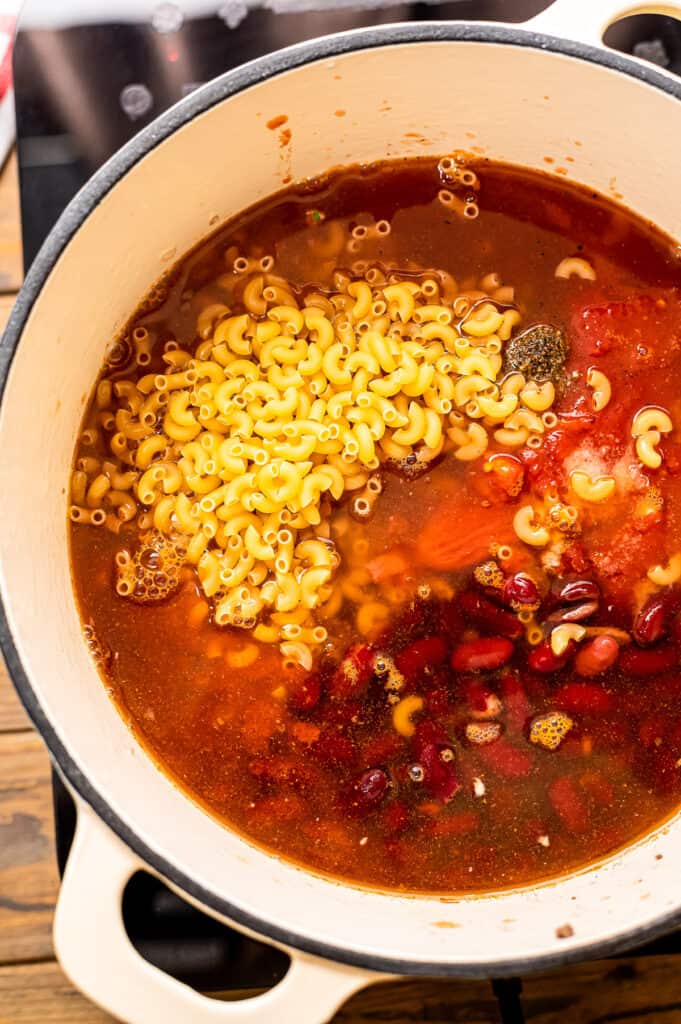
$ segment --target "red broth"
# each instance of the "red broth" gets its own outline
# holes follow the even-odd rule
[[[143,502],[106,507],[105,526],[72,525],[73,577],[85,630],[105,683],[138,740],[181,787],[218,819],[271,850],[315,870],[362,884],[406,891],[458,892],[500,889],[565,873],[613,852],[671,816],[681,799],[681,592],[673,559],[681,549],[681,408],[677,376],[681,368],[681,268],[678,248],[627,211],[562,180],[495,163],[476,163],[478,216],[469,219],[437,198],[443,184],[431,159],[347,169],[288,190],[245,213],[191,253],[141,307],[108,364],[129,377],[162,371],[161,354],[168,339],[192,349],[198,344],[197,317],[209,304],[225,303],[225,259],[275,257],[275,273],[296,286],[296,300],[310,287],[329,293],[338,266],[362,277],[368,267],[408,271],[419,281],[425,271],[448,271],[470,293],[487,274],[486,289],[513,286],[498,308],[519,308],[523,329],[538,322],[558,326],[569,341],[569,355],[540,444],[509,447],[494,441],[476,461],[461,461],[447,451],[417,477],[381,466],[382,491],[368,519],[352,519],[347,498],[330,512],[341,562],[333,613],[323,619],[329,637],[313,650],[313,668],[284,666],[277,644],[254,642],[247,630],[217,626],[194,569],[184,564],[167,599],[141,603],[116,593],[114,561],[120,550],[134,551],[150,522]],[[636,412],[649,405],[664,409],[675,429],[658,437],[659,469],[641,463],[631,433]],[[517,510],[533,502],[562,533],[542,547],[522,542],[513,527]],[[90,482],[110,456],[110,431],[101,427],[78,447],[77,464]],[[614,494],[601,502],[582,501],[570,487],[574,470],[616,480]],[[587,259],[596,279],[555,278],[556,265],[569,256]],[[587,380],[589,367],[605,373],[613,396],[599,412]],[[152,340],[148,364],[129,369],[135,330]],[[389,222],[389,234],[371,233],[347,249],[353,226]],[[552,647],[553,630],[570,622],[562,653]],[[411,697],[405,728],[395,728],[396,707]],[[671,568],[656,584],[646,573],[659,563]],[[86,426],[99,415],[92,405]]]

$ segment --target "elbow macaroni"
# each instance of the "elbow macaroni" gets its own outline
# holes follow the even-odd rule
[[[454,280],[444,289],[432,277],[422,281],[367,271],[364,279],[335,274],[336,294],[311,293],[301,301],[289,284],[254,261],[245,260],[237,295],[203,308],[196,323],[200,341],[194,353],[169,340],[158,363],[146,334],[138,348],[151,368],[137,380],[100,380],[94,409],[101,418],[85,424],[91,445],[110,427],[111,462],[77,469],[72,478],[72,520],[101,526],[110,511],[119,525],[134,518],[183,546],[185,562],[194,567],[217,624],[252,628],[254,639],[279,644],[286,660],[304,666],[311,664],[310,648],[326,639],[326,630],[315,623],[315,614],[341,600],[330,584],[339,560],[328,529],[331,503],[350,493],[358,516],[370,513],[381,490],[380,478],[371,474],[387,459],[428,462],[449,449],[459,461],[475,461],[489,448],[489,425],[511,446],[545,430],[540,415],[554,403],[553,386],[526,380],[520,373],[503,377],[501,347],[521,319],[517,309],[501,308],[483,290],[459,295]],[[361,634],[371,635],[386,622],[389,606],[370,600],[361,605],[357,623]],[[535,525],[518,513],[517,533],[536,545],[543,529]],[[410,716],[418,709],[404,701],[394,710],[401,729],[413,728]],[[499,288],[497,276],[489,274],[486,284]],[[226,274],[226,291],[235,290]]]

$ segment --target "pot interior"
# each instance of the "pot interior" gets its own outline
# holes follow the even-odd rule
[[[633,929],[642,929],[675,909],[676,864],[681,850],[681,830],[675,822],[596,868],[529,890],[447,902],[366,892],[317,877],[258,850],[212,820],[171,784],[140,748],[110,702],[85,645],[71,587],[66,527],[67,483],[79,423],[106,349],[152,283],[195,243],[218,224],[281,187],[286,178],[302,179],[340,164],[448,152],[456,148],[538,169],[551,169],[617,198],[676,238],[681,236],[681,207],[674,201],[681,105],[670,93],[592,61],[519,44],[517,32],[479,30],[480,40],[454,26],[450,38],[405,42],[385,31],[383,45],[346,52],[322,45],[315,60],[261,81],[260,71],[242,71],[203,91],[206,110],[182,125],[182,105],[163,120],[180,126],[156,145],[153,126],[144,136],[143,154],[108,191],[105,184],[118,176],[116,159],[75,202],[68,217],[84,221],[58,257],[30,310],[8,378],[0,419],[0,491],[2,587],[10,633],[28,680],[21,682],[54,752],[58,743],[72,761],[70,780],[80,787],[77,769],[88,781],[100,812],[105,804],[173,878],[217,909],[226,909],[277,937],[349,957],[373,956],[402,970],[451,965],[467,973],[577,951]],[[285,146],[267,122],[286,114],[292,140]],[[19,303],[29,305],[39,284],[37,269]],[[556,928],[569,923],[574,937],[557,939]]]

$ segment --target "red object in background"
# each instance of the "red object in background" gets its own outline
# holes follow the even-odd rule
[[[14,99],[12,85],[12,55],[16,20],[15,15],[0,10],[0,167],[3,163],[15,139],[15,126]]]

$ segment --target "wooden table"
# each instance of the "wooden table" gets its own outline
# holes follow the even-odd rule
[[[53,910],[59,888],[54,852],[49,760],[42,743],[29,724],[0,661],[0,1024],[110,1024],[111,1018],[94,1007],[71,987],[54,959],[51,935]],[[535,1024],[681,1024],[681,957],[654,956],[580,965],[530,978],[524,982],[524,1005],[528,1022]],[[497,1024],[497,1006],[488,982],[414,981],[373,986],[351,999],[333,1021],[337,1024],[368,1024],[422,1022],[430,1024]],[[0,177],[0,326],[4,326],[21,279],[21,253],[15,160],[10,158]]]

